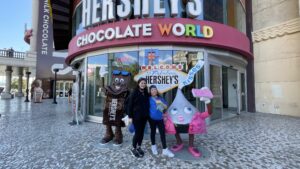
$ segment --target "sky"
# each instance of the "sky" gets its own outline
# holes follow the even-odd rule
[[[27,24],[27,29],[31,29],[32,4],[32,0],[1,0],[0,11],[0,49],[8,48],[12,47],[15,51],[19,51],[23,52],[28,51],[30,46],[23,40],[24,36],[25,24]]]

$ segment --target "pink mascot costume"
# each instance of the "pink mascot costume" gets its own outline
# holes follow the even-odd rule
[[[166,133],[171,134],[175,134],[176,140],[176,144],[171,149],[172,151],[177,152],[183,149],[184,145],[179,133],[189,133],[189,144],[188,151],[195,157],[200,157],[201,155],[198,149],[194,147],[194,134],[201,134],[206,133],[206,126],[205,119],[212,113],[212,109],[210,104],[210,100],[213,96],[211,92],[208,88],[204,87],[200,89],[193,89],[192,92],[195,97],[200,97],[200,101],[204,101],[207,107],[206,111],[202,113],[187,100],[183,94],[180,88],[178,88],[176,96],[173,102],[167,111],[165,118],[165,125]]]

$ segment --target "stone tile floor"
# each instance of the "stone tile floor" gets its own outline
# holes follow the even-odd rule
[[[6,169],[13,168],[19,169],[26,168],[52,168],[56,169],[65,168],[77,168],[81,169],[92,168],[96,169],[101,168],[130,168],[134,169],[143,168],[164,168],[168,169],[179,168],[229,168],[239,168],[243,169],[248,168],[288,169],[295,168],[300,168],[300,118],[268,114],[254,113],[256,114],[246,113],[239,116],[210,125],[208,129],[208,134],[197,137],[196,145],[203,151],[204,157],[197,159],[187,158],[188,154],[183,152],[172,159],[164,157],[160,155],[154,157],[150,152],[150,147],[149,136],[145,135],[146,140],[143,145],[146,152],[145,158],[137,159],[131,156],[129,152],[131,136],[124,128],[124,138],[125,142],[122,147],[118,148],[111,146],[100,146],[100,142],[103,131],[103,128],[101,124],[86,122],[78,126],[71,126],[68,124],[71,118],[70,107],[65,99],[58,99],[58,105],[53,105],[51,100],[44,100],[44,102],[39,104],[29,103],[24,103],[24,99],[16,99],[11,100],[0,100],[0,113],[2,116],[0,119],[0,168]],[[167,137],[169,145],[173,144],[175,140],[172,135]],[[157,136],[157,142],[160,146],[160,141]]]

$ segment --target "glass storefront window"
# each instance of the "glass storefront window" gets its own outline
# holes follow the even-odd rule
[[[220,23],[225,24],[227,24],[227,0],[205,0],[203,1],[204,11],[204,20],[206,20]]]
[[[102,113],[104,109],[105,101],[106,96],[105,95],[103,88],[105,86],[108,84],[108,72],[107,68],[108,64],[108,57],[107,53],[102,55],[94,56],[88,58],[87,75],[87,83],[88,101],[87,99],[88,107],[88,115],[98,116],[102,117]]]
[[[148,49],[144,49],[146,50],[141,50],[139,54],[139,65],[149,65],[166,64],[172,64],[172,51],[170,50],[166,50]]]
[[[75,13],[72,20],[72,35],[74,36],[78,34],[84,30],[82,26],[82,2],[76,9]]]
[[[88,110],[88,115],[97,116],[102,117],[102,113],[104,109],[105,101],[106,97],[104,92],[103,87],[110,84],[111,72],[114,70],[124,70],[130,72],[132,75],[132,79],[140,70],[140,66],[145,65],[173,64],[183,64],[184,70],[183,70],[186,74],[196,64],[199,59],[203,59],[203,52],[181,51],[164,50],[152,49],[145,49],[138,51],[121,52],[115,53],[111,53],[88,57],[87,74]],[[182,90],[188,101],[189,101],[195,106],[202,111],[204,110],[204,105],[201,104],[200,101],[193,97],[191,91],[192,88],[199,88],[203,87],[204,83],[204,69],[200,69],[202,70],[196,74],[193,83],[183,88]],[[167,100],[170,105],[175,97],[177,88],[163,94],[163,97]],[[133,89],[137,86],[133,79],[129,85],[129,89]]]
[[[183,51],[173,51],[173,63],[176,64],[183,64],[184,69],[182,71],[186,73],[188,73],[189,70],[197,64],[198,60],[202,60],[204,59],[203,52]],[[204,68],[203,68],[198,72],[197,72],[194,78],[194,80],[190,85],[183,87],[182,91],[188,101],[198,108],[200,111],[204,111],[205,109],[204,104],[194,97],[193,96],[191,92],[193,88],[195,88],[199,89],[204,86]],[[174,99],[176,92],[177,88],[172,90],[173,98]]]

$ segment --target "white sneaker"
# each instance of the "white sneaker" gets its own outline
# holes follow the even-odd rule
[[[151,148],[153,154],[156,155],[158,154],[157,147],[156,145],[152,145]]]
[[[174,154],[167,148],[165,149],[163,149],[162,154],[162,155],[170,157],[174,157]]]

